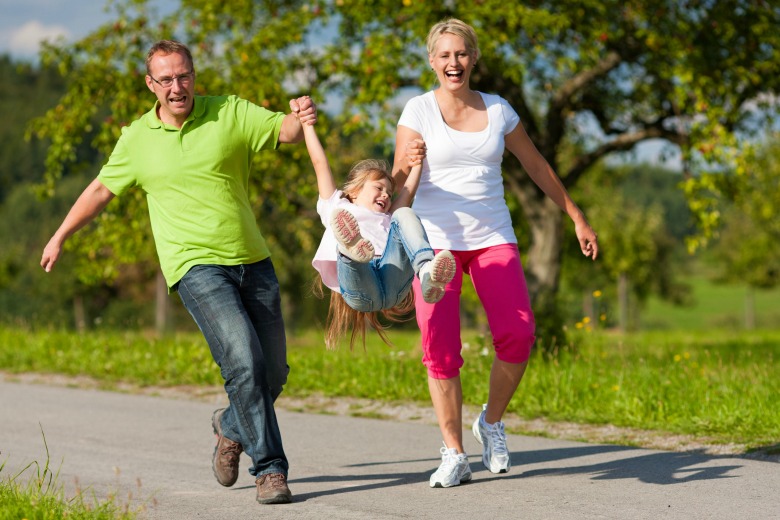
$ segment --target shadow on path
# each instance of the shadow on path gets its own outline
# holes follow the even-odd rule
[[[517,452],[512,453],[512,469],[509,474],[493,475],[482,466],[480,455],[471,455],[471,468],[476,478],[467,485],[473,486],[500,479],[520,479],[560,475],[590,475],[593,480],[634,479],[647,484],[664,485],[679,484],[699,480],[708,480],[739,477],[728,473],[741,467],[737,465],[698,466],[722,459],[735,460],[730,456],[714,456],[696,452],[660,452],[648,453],[644,450],[620,446],[598,445]],[[431,468],[423,472],[401,473],[381,473],[346,475],[326,475],[290,480],[290,484],[301,483],[339,483],[346,487],[296,495],[296,501],[328,495],[357,492],[397,486],[427,484],[430,475],[440,459],[432,459],[395,460],[347,465],[343,468],[375,467],[383,465],[431,462]],[[575,459],[581,457],[598,457],[601,461],[575,466],[555,466],[556,462]],[[524,467],[541,464],[547,467],[523,471]],[[605,457],[615,455],[619,457],[604,461]]]

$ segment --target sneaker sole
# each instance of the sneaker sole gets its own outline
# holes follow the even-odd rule
[[[432,488],[446,488],[455,487],[465,483],[470,482],[472,478],[472,477],[471,473],[469,475],[459,480],[459,481],[448,486],[440,482],[437,482],[430,486]]]
[[[337,241],[344,249],[343,253],[352,260],[361,263],[365,263],[371,260],[374,256],[374,248],[370,241],[364,239],[360,233],[359,224],[353,215],[344,209],[336,211],[331,219],[331,227],[335,236]]]
[[[286,504],[292,502],[292,498],[287,495],[278,495],[278,496],[265,499],[256,499],[258,503],[266,505],[271,504]]]

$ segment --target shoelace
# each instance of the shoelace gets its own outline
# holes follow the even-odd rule
[[[274,489],[280,488],[284,488],[285,484],[285,476],[281,474],[270,474],[268,477],[270,487]]]
[[[505,453],[507,450],[506,443],[506,439],[504,433],[504,426],[503,422],[497,422],[492,428],[488,428],[489,434],[490,432],[491,445],[493,452]]]
[[[221,455],[229,460],[229,462],[233,463],[238,460],[239,457],[242,450],[239,443],[230,442],[226,442],[222,450],[220,450],[220,455]]]
[[[456,455],[451,455],[447,449],[443,447],[439,449],[442,456],[442,463],[436,473],[442,472],[446,473],[452,470],[457,464],[458,460]]]

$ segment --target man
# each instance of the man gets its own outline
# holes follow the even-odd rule
[[[279,143],[298,143],[303,137],[301,123],[316,122],[316,108],[307,96],[289,101],[293,114],[274,113],[235,96],[194,96],[195,72],[190,51],[182,43],[162,40],[151,47],[146,59],[146,85],[158,97],[153,109],[123,129],[118,143],[96,179],[85,189],[43,251],[41,265],[48,273],[58,260],[65,240],[93,219],[114,197],[137,185],[147,194],[151,223],[161,267],[170,290],[177,291],[205,337],[223,378],[230,405],[213,413],[212,424],[217,440],[212,462],[214,474],[220,484],[231,487],[237,480],[240,452],[245,451],[253,461],[249,473],[256,477],[258,503],[289,503],[292,497],[286,482],[288,466],[273,405],[287,380],[286,343],[278,283],[264,238],[257,227],[247,192],[251,159],[259,150],[276,148]]]

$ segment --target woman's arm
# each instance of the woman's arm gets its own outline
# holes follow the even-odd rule
[[[539,152],[524,129],[522,123],[518,123],[514,130],[505,136],[506,148],[517,157],[525,170],[537,186],[549,197],[571,218],[575,225],[575,232],[584,255],[596,259],[598,252],[597,236],[585,218],[584,214],[571,198],[557,175],[546,160]]]

